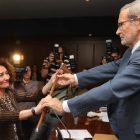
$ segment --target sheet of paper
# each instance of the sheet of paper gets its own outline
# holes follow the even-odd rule
[[[68,130],[71,135],[71,138],[76,139],[76,138],[80,138],[84,139],[85,138],[93,138],[91,134],[86,130]],[[68,133],[66,130],[62,129],[63,130],[60,130],[62,134],[63,138],[69,138],[69,134]]]
[[[102,113],[102,117],[101,118],[103,122],[109,122],[109,121],[108,117],[107,112],[100,112]]]

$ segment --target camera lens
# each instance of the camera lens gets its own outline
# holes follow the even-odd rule
[[[25,67],[24,72],[27,72],[29,70],[26,68]]]

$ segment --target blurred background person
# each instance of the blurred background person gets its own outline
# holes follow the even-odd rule
[[[59,44],[55,44],[53,48],[52,47],[52,51],[49,56],[50,57],[46,57],[43,62],[41,73],[42,77],[45,78],[46,78],[46,83],[50,80],[51,76],[59,69],[62,64],[63,66],[62,68],[64,73],[72,73],[71,70],[70,61],[69,63],[69,59],[65,54],[64,56],[64,52],[66,55],[66,51],[65,53],[66,50],[64,51],[62,46],[59,46]]]
[[[120,55],[119,48],[117,47],[112,47],[111,58],[110,56],[108,60],[107,58],[109,57],[103,57],[102,62],[101,60],[101,65],[104,64],[114,61],[116,61],[120,59]]]
[[[31,80],[31,68],[28,64],[25,68],[27,68],[26,70],[28,71],[24,71],[22,72],[23,76],[23,80],[20,82],[16,82],[14,88],[19,91],[22,92],[36,92],[38,89],[38,82],[36,81]],[[30,138],[31,133],[34,126],[38,121],[40,116],[32,116],[26,119],[21,121],[23,130],[24,132],[24,134],[27,140]],[[37,105],[37,103],[35,102],[21,102],[19,103],[18,104],[18,108],[20,111],[23,110],[29,109]],[[34,68],[36,72],[36,67],[34,67]]]
[[[43,79],[39,70],[39,68],[37,64],[33,64],[31,68],[32,75],[31,78],[33,81],[43,81]]]
[[[85,71],[90,69],[90,67],[86,67],[81,71]]]

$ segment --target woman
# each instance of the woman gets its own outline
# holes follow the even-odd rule
[[[53,75],[50,81],[40,90],[36,92],[32,93],[24,92],[20,92],[13,89],[9,88],[9,85],[13,83],[15,79],[15,74],[14,67],[4,58],[0,58],[0,140],[17,140],[22,138],[20,120],[23,120],[33,115],[41,113],[43,109],[45,101],[45,98],[41,100],[39,104],[35,107],[31,109],[19,111],[17,108],[17,102],[30,101],[36,101],[42,98],[52,86],[53,80],[55,78],[55,74],[54,77]]]
[[[23,71],[22,73],[23,77],[23,80],[20,82],[15,82],[14,87],[17,90],[21,92],[36,92],[38,89],[38,82],[36,81],[31,80],[31,67],[29,65],[25,65],[27,66],[25,67],[27,71]],[[35,115],[37,116],[32,116],[26,119],[21,121],[21,123],[24,134],[26,140],[29,140],[30,138],[31,133],[34,126],[35,125],[37,124],[40,117],[40,115]],[[21,102],[17,104],[19,110],[23,110],[30,109],[38,104],[35,102]]]
[[[32,75],[31,79],[34,81],[43,81],[43,77],[42,79],[41,74],[39,71],[39,68],[37,64],[33,64],[31,71],[32,71]]]

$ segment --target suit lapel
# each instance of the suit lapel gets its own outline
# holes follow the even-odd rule
[[[122,59],[121,64],[117,73],[120,73],[123,69],[124,71],[124,68],[129,64],[130,56],[131,58],[131,53],[132,49],[130,47],[124,55]]]

